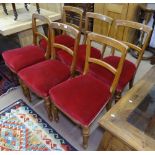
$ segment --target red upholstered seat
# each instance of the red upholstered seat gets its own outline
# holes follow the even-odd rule
[[[44,58],[45,53],[43,49],[37,46],[31,45],[32,46],[28,46],[20,48],[10,50],[3,52],[3,54],[2,55],[4,60],[6,64],[13,72],[17,73],[17,72],[25,67],[29,66],[34,64],[45,60],[45,56]]]
[[[126,61],[125,59],[124,64],[117,87],[116,91],[122,91],[124,88],[133,77],[136,70],[136,66],[131,62],[127,60]],[[90,72],[89,70],[90,74],[91,74],[97,78],[103,81],[109,85],[111,85],[112,82],[114,77],[113,74],[108,71],[102,67],[98,65],[94,64],[90,64]],[[118,64],[120,60],[120,58],[116,56],[108,56],[110,57],[105,57],[103,60],[111,65],[116,68],[117,68]]]
[[[31,66],[24,69],[19,72],[18,75],[30,89],[34,91],[35,93],[41,97],[45,97],[49,95],[48,94],[49,89],[65,80],[67,80],[68,79],[70,75],[70,71],[68,67],[60,62],[61,61],[53,60],[46,60],[42,62]]]
[[[78,49],[77,56],[77,62],[76,69],[81,72],[83,72],[85,62],[86,52],[86,45],[80,45]],[[58,53],[57,51],[57,56],[59,60],[60,58],[61,62],[62,62],[68,65],[69,67],[71,64],[72,60],[72,56],[67,53],[63,51],[59,51]],[[93,47],[91,47],[91,57],[99,59],[100,57],[101,59],[101,52],[97,49]],[[73,49],[72,47],[71,49]]]
[[[87,75],[82,75],[77,77],[73,79],[70,79],[50,89],[49,93],[52,100],[59,109],[67,115],[68,115],[76,122],[81,124],[85,126],[90,125],[93,120],[94,120],[101,110],[105,107],[111,96],[110,90],[107,85],[104,84],[104,83],[90,75],[85,74]]]
[[[55,42],[66,46],[69,47],[73,47],[74,45],[75,40],[71,37],[68,35],[59,35],[55,37]],[[45,51],[47,47],[47,41],[45,39],[41,39],[39,45],[40,43],[41,48],[42,47]]]

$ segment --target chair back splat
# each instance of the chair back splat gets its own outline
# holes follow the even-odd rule
[[[87,41],[86,53],[85,66],[83,74],[71,79],[69,79],[54,87],[49,90],[49,95],[51,99],[52,103],[52,111],[55,121],[59,120],[58,114],[58,110],[62,112],[74,122],[78,124],[82,127],[83,141],[83,148],[87,148],[88,145],[89,129],[90,126],[105,107],[110,108],[111,106],[111,102],[113,98],[114,94],[123,66],[126,55],[127,54],[128,46],[123,43],[112,38],[101,35],[92,32],[88,34]],[[115,68],[102,59],[98,59],[91,56],[91,41],[99,42],[98,43],[107,45],[118,50],[121,54],[117,68]],[[106,70],[106,72],[110,72],[114,77],[112,82],[110,85],[103,81],[97,79],[95,75],[91,74],[90,69],[90,65],[94,63],[99,66],[104,70]]]
[[[89,29],[89,22],[93,20],[94,23],[96,21],[94,20],[99,20],[99,21],[104,23],[108,26],[107,27],[105,30],[105,35],[108,36],[109,34],[109,33],[113,19],[107,16],[100,14],[91,12],[87,12],[86,15],[85,25],[84,34],[83,42],[80,46],[79,44],[77,55],[78,55],[77,57],[76,70],[80,73],[82,73],[84,68],[85,59],[86,53],[86,41],[88,33],[92,32],[93,31]],[[92,46],[91,49],[91,53],[92,57],[97,58],[97,59],[102,57],[106,48],[106,46],[104,45],[102,45],[102,49],[101,51],[95,47]],[[69,64],[71,64],[71,59],[72,61],[71,57],[66,55],[66,53],[61,53],[63,54],[59,54],[58,56],[61,61],[68,65]]]
[[[77,7],[69,6],[63,6],[62,22],[63,23],[64,23],[68,25],[72,26],[81,32],[82,28],[82,24],[83,12],[84,12],[83,9]],[[67,21],[67,16],[69,18],[68,12],[70,14],[74,14],[74,16],[79,16],[79,23],[74,24],[71,20]]]
[[[130,49],[134,50],[135,53],[136,51],[137,59],[137,60],[135,64],[137,69],[139,65],[143,56],[145,50],[148,44],[150,37],[152,29],[151,27],[144,24],[139,23],[137,22],[125,20],[116,20],[115,23],[115,30],[116,28],[115,34],[115,38],[117,38],[117,35],[119,31],[119,27],[129,28],[128,29],[128,30],[131,29],[136,31],[137,30],[141,32],[142,32],[142,36],[144,37],[144,33],[145,34],[145,38],[143,38],[143,43],[142,45],[138,45],[137,43],[137,45],[129,42],[130,41],[124,41],[124,38],[122,38],[122,40],[125,44],[129,46]]]
[[[78,48],[79,44],[80,36],[80,31],[79,31],[73,27],[72,26],[61,23],[56,22],[52,22],[50,25],[51,37],[52,42],[51,49],[51,58],[54,59],[55,59],[58,52],[60,52],[64,51],[68,53],[68,54],[72,56],[72,62],[70,67],[71,73],[71,74],[75,74],[74,73],[76,69],[77,53]],[[69,34],[67,35],[72,35],[72,37],[74,36],[75,43],[74,44],[73,50],[64,45],[57,42],[55,42],[55,30],[61,30],[67,33]]]
[[[69,25],[75,28],[81,33],[82,26],[83,10],[79,8],[70,6],[63,6],[62,15],[62,20],[61,22],[65,24]],[[55,42],[66,46],[69,48],[70,48],[74,46],[74,42],[75,40],[64,31],[58,31],[57,35],[55,39]],[[47,47],[47,43],[46,39],[43,39],[43,37],[39,42],[41,47],[43,47],[45,51]],[[72,21],[71,15],[72,17],[73,15],[75,19],[77,15],[79,18],[79,22],[75,24]]]

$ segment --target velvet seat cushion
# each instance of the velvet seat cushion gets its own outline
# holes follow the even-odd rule
[[[99,80],[90,75],[85,74],[87,75],[81,75],[75,78],[71,79],[68,80],[50,89],[49,94],[51,98],[51,99],[58,108],[59,109],[77,123],[85,126],[89,126],[103,108],[104,108],[111,97],[111,94],[109,90],[109,87]]]
[[[38,96],[43,97],[47,97],[48,95],[49,89],[65,80],[67,80],[70,76],[70,71],[68,67],[60,62],[61,61],[53,60],[46,60],[42,62],[25,68],[18,73],[18,75],[31,90],[35,92]]]
[[[3,58],[6,64],[12,71],[16,73],[20,70],[26,67],[34,64],[45,60],[45,56],[44,58],[45,53],[43,49],[37,46],[31,45],[32,46],[27,46],[20,48],[18,48],[6,51],[2,53]]]
[[[78,51],[77,54],[77,64],[76,68],[79,72],[83,72],[85,62],[86,52],[86,45],[79,45]],[[61,59],[59,60],[69,66],[71,65],[72,60],[72,56],[64,51],[60,50],[62,51],[57,52],[57,55],[58,59]],[[97,49],[93,47],[91,47],[91,57],[99,59],[100,57],[101,59],[101,52]],[[71,49],[73,49],[72,47]]]
[[[128,83],[133,77],[136,70],[136,66],[131,62],[127,60],[125,60],[120,78],[118,83],[116,91],[121,92]],[[107,85],[111,85],[112,82],[114,78],[114,75],[112,73],[100,66],[95,64],[90,64],[90,69],[89,73],[91,74],[105,83],[107,83]],[[115,68],[117,68],[118,64],[120,60],[120,57],[114,56],[107,56],[109,57],[105,57],[103,60],[111,65]]]
[[[73,47],[74,45],[75,40],[71,37],[69,35],[63,34],[65,35],[59,35],[55,37],[55,42],[66,46],[69,47]],[[47,41],[45,39],[41,39],[39,43],[42,48],[46,51],[47,45]]]

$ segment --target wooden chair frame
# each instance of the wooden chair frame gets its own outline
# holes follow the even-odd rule
[[[50,27],[50,20],[49,18],[39,14],[34,13],[32,16],[32,24],[33,40],[33,44],[36,45],[37,45],[37,38],[40,37],[44,38],[48,43],[48,47],[45,53],[45,58],[48,59],[50,58],[51,52],[51,40],[50,29],[48,29],[48,36],[47,38],[44,34],[43,34],[38,31],[37,26],[37,22],[38,22],[37,20],[41,21],[42,22],[43,22],[48,25],[48,28]],[[29,89],[20,78],[19,81],[19,82],[23,91],[23,93],[25,96],[25,98],[26,96],[31,103],[31,97]]]
[[[81,34],[82,26],[83,12],[84,12],[83,9],[77,7],[69,6],[63,6],[62,17],[62,23],[69,25],[75,28],[80,31]],[[78,17],[79,15],[79,25],[75,25],[77,24],[67,22],[67,15],[66,17],[67,12],[75,13]]]
[[[48,59],[50,58],[51,50],[51,39],[49,26],[50,24],[50,20],[49,18],[39,14],[34,13],[32,16],[32,23],[33,39],[33,44],[36,45],[37,45],[37,38],[40,37],[44,38],[47,42],[48,44],[45,54],[45,58]],[[38,20],[47,24],[48,28],[48,37],[47,37],[43,34],[38,31],[37,26],[37,20]]]
[[[138,68],[139,65],[145,50],[148,44],[149,40],[152,30],[153,29],[149,26],[145,25],[141,23],[131,21],[125,20],[116,20],[115,23],[116,23],[115,28],[116,30],[115,37],[117,37],[118,30],[120,26],[122,27],[131,28],[137,30],[139,30],[145,33],[146,33],[146,37],[144,42],[142,46],[143,47],[140,47],[134,44],[127,42],[123,41],[125,44],[129,46],[129,48],[136,50],[134,51],[138,53],[138,59],[137,57],[136,67]]]
[[[58,48],[62,50],[64,50],[69,54],[72,56],[73,56],[72,63],[70,68],[72,76],[73,75],[74,75],[76,69],[77,53],[79,43],[80,39],[80,31],[69,25],[68,25],[61,23],[55,22],[53,22],[50,24],[51,38],[52,43],[51,48],[51,59],[55,59],[56,57],[56,48]],[[54,39],[55,37],[55,30],[61,30],[66,32],[71,35],[75,37],[74,39],[75,39],[74,49],[73,50],[69,48],[64,45],[57,43],[56,44]],[[59,52],[58,50],[57,52]]]
[[[131,42],[121,41],[124,43],[131,49],[133,49],[136,53],[137,51],[138,56],[136,62],[135,61],[136,70],[137,71],[138,68],[143,56],[145,50],[149,42],[150,36],[151,36],[152,28],[146,25],[136,22],[125,20],[116,20],[115,23],[115,38],[117,38],[117,34],[119,30],[119,27],[130,28],[137,30],[139,30],[143,33],[146,33],[145,41],[144,42],[142,46],[143,47],[140,47],[137,45],[130,43]],[[134,80],[136,73],[135,71],[135,73],[133,77],[129,83],[129,87],[130,89],[133,85]],[[116,103],[121,97],[121,92],[117,92],[116,95]],[[112,55],[114,55],[114,51],[115,52],[112,48]]]
[[[128,46],[123,43],[116,40],[112,38],[101,35],[92,32],[88,34],[87,41],[86,57],[85,66],[84,70],[83,75],[87,74],[87,73],[89,70],[89,63],[95,63],[104,67],[114,74],[115,76],[115,77],[110,88],[110,92],[111,92],[113,96],[122,70],[124,61],[127,53],[128,47]],[[91,47],[91,43],[92,41],[99,42],[99,43],[107,45],[117,49],[121,52],[121,56],[122,55],[117,69],[113,67],[107,63],[98,59],[90,57]],[[86,149],[88,145],[89,131],[90,131],[89,126],[84,126],[80,124],[74,120],[67,114],[65,115],[68,117],[74,122],[80,125],[82,129],[83,139],[83,147]],[[53,102],[52,104],[53,108],[54,120],[57,121],[59,120],[58,114],[58,110],[55,104]],[[112,107],[111,106],[111,101],[107,104],[108,108]]]
[[[50,43],[51,50],[50,48],[51,54],[50,53],[51,57],[51,61],[56,58],[55,55],[55,48],[59,49],[64,50],[73,56],[72,64],[70,68],[71,74],[72,75],[74,75],[74,73],[76,65],[76,55],[79,42],[80,32],[76,29],[71,26],[61,23],[55,22],[51,22],[49,25],[49,34],[51,41],[50,39],[51,45]],[[74,36],[75,36],[75,39],[74,50],[72,50],[64,45],[63,45],[56,43],[55,42],[55,29],[62,30],[66,32],[68,32]],[[53,119],[53,115],[51,110],[51,103],[49,97],[45,97],[43,98],[45,102],[46,111],[47,109],[49,119],[51,120]],[[24,83],[21,79],[20,82],[24,91],[25,96],[29,98],[28,99],[31,103],[31,98],[30,94],[29,89]],[[36,34],[38,34],[37,32]]]
[[[104,35],[109,36],[110,31],[112,23],[113,23],[113,19],[112,18],[105,15],[104,15],[97,13],[92,12],[88,12],[86,13],[85,28],[84,35],[83,44],[86,44],[87,37],[88,33],[92,32],[90,31],[89,30],[89,20],[91,19],[95,20],[96,19],[101,21],[107,23],[107,33]],[[102,53],[102,57],[104,54],[106,46],[104,44],[103,46]]]

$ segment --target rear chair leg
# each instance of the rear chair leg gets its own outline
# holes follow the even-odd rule
[[[116,92],[115,99],[115,103],[116,103],[120,100],[121,96],[121,92]]]
[[[56,106],[52,103],[52,109],[51,109],[53,117],[55,122],[58,122],[59,120],[58,110]]]
[[[89,133],[89,127],[82,127],[83,141],[83,148],[86,149],[87,149],[88,145]]]
[[[51,112],[51,103],[49,97],[48,98],[44,98],[46,110],[47,110],[49,120],[52,121],[53,119]]]
[[[132,78],[129,82],[129,88],[130,90],[133,86],[134,78]]]
[[[29,100],[30,103],[31,101],[31,97],[29,89],[20,78],[19,81],[19,82],[21,86],[24,96]]]

